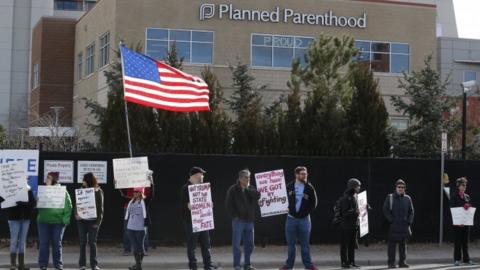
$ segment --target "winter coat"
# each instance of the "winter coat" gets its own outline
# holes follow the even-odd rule
[[[30,189],[28,192],[28,202],[17,202],[17,205],[13,207],[7,208],[4,210],[6,211],[8,220],[29,220],[33,219],[33,218],[35,211],[36,200],[35,199],[32,191]],[[3,197],[1,200],[0,201],[3,201]]]
[[[238,218],[243,221],[254,222],[256,214],[259,208],[258,200],[260,199],[260,193],[255,188],[250,186],[243,191],[239,183],[233,185],[228,189],[226,197],[226,208],[229,214],[233,218]]]
[[[357,229],[359,225],[358,216],[357,209],[358,211],[358,204],[357,199],[354,192],[350,190],[346,190],[344,194],[339,200],[340,214],[340,225],[341,229],[350,230]]]
[[[410,227],[412,225],[414,218],[414,210],[412,201],[409,195],[400,195],[395,192],[395,193],[388,195],[383,206],[383,212],[385,217],[389,224],[388,237],[389,240],[400,241],[408,239],[412,235]],[[392,204],[390,204],[390,196],[392,196]]]
[[[297,213],[296,208],[296,202],[295,185],[295,181],[291,181],[293,182],[288,183],[286,189],[287,187],[287,193],[289,204],[289,215],[295,218],[300,218],[298,219],[304,218],[308,216],[316,209],[318,201],[315,189],[309,182],[305,183],[304,193],[301,204],[300,209]]]
[[[37,221],[38,223],[53,224],[58,224],[69,225],[72,212],[72,203],[71,198],[67,190],[65,193],[65,201],[64,208],[58,208],[60,209],[52,208],[38,208],[38,214]]]

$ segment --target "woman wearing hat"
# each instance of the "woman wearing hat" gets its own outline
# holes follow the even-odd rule
[[[55,269],[63,269],[62,252],[62,241],[65,229],[70,222],[72,207],[71,199],[67,190],[65,193],[65,201],[64,208],[42,208],[38,209],[38,216],[37,221],[38,225],[39,253],[38,263],[41,270],[48,269],[49,253],[50,245],[52,248],[52,258]],[[47,186],[59,186],[59,172],[49,172],[45,181]]]
[[[127,231],[133,251],[135,260],[135,265],[128,268],[131,270],[142,270],[142,264],[145,253],[144,249],[145,233],[145,228],[148,224],[149,221],[147,203],[145,200],[144,191],[143,187],[140,188],[138,187],[133,189],[133,198],[128,204],[125,215],[125,219],[127,222]]]

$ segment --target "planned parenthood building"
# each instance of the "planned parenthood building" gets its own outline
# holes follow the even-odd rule
[[[418,1],[354,0],[244,0],[240,1],[216,0],[195,1],[191,0],[102,0],[76,23],[75,36],[75,79],[73,93],[73,126],[82,130],[89,116],[82,101],[84,97],[106,104],[108,90],[103,72],[116,57],[115,51],[121,39],[128,45],[141,46],[147,55],[163,60],[169,47],[175,42],[179,55],[184,58],[184,71],[198,75],[205,65],[209,65],[219,78],[227,98],[232,93],[230,66],[240,61],[249,65],[258,85],[267,85],[262,94],[264,102],[268,104],[288,91],[287,84],[290,74],[292,60],[296,57],[302,59],[310,43],[321,34],[340,36],[344,34],[353,36],[361,53],[356,60],[368,63],[379,81],[380,90],[388,109],[392,125],[404,129],[408,124],[408,118],[396,112],[390,103],[390,97],[394,95],[403,96],[403,91],[398,86],[403,73],[421,69],[426,55],[432,55],[436,67],[436,6]]]

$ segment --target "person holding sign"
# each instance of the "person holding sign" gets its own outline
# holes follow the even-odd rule
[[[244,270],[252,270],[256,269],[251,264],[250,258],[254,248],[254,222],[256,213],[259,207],[258,201],[259,201],[261,194],[254,187],[250,186],[251,172],[247,169],[239,171],[237,183],[231,186],[228,190],[226,196],[226,207],[227,211],[232,218],[232,236],[233,258],[233,265],[235,270],[241,270],[241,242],[243,242],[244,250]]]
[[[125,215],[125,219],[127,222],[127,232],[130,238],[130,242],[132,246],[135,260],[135,265],[128,268],[131,270],[142,270],[142,264],[145,253],[144,247],[145,235],[146,232],[145,229],[149,222],[147,203],[145,200],[144,191],[144,187],[133,188],[133,198],[129,203],[127,207]]]
[[[468,248],[469,237],[470,231],[470,226],[460,225],[454,225],[453,231],[454,231],[454,266],[460,266],[462,259],[463,254],[463,262],[467,264],[473,265],[474,264],[470,259]],[[471,203],[470,196],[466,192],[467,185],[468,181],[464,176],[456,180],[456,192],[451,192],[450,204],[449,202],[451,208],[461,207],[467,210],[471,207]]]
[[[180,196],[182,205],[185,236],[187,247],[187,253],[189,264],[189,269],[193,270],[197,270],[197,260],[195,254],[196,244],[200,241],[201,252],[203,261],[204,270],[217,269],[212,263],[210,248],[211,248],[209,231],[193,232],[192,227],[191,211],[192,207],[189,196],[189,186],[203,183],[204,174],[207,172],[199,167],[191,167],[189,174],[189,179],[186,184],[182,186]]]
[[[103,205],[104,201],[104,194],[98,183],[96,178],[92,172],[83,175],[82,187],[81,191],[85,192],[90,191],[94,191],[94,196],[95,210],[94,208],[95,217],[82,217],[78,210],[78,195],[77,198],[77,204],[74,211],[78,229],[80,246],[79,269],[84,270],[86,269],[86,250],[87,238],[90,249],[90,265],[92,270],[99,270],[97,258],[97,236],[103,217],[104,209]]]
[[[336,207],[338,207],[339,216],[337,225],[340,225],[341,235],[341,244],[340,248],[341,262],[341,268],[359,268],[359,266],[355,264],[355,249],[358,244],[359,212],[357,196],[361,188],[361,182],[357,179],[353,178],[348,180],[346,189],[342,197],[338,199]]]
[[[72,207],[71,199],[69,194],[65,189],[64,202],[64,206],[61,208],[39,208],[37,220],[38,225],[39,253],[38,263],[41,270],[47,269],[49,260],[50,244],[52,248],[52,254],[53,264],[56,269],[63,269],[62,250],[62,241],[65,229],[70,222]],[[45,181],[47,187],[52,186],[60,186],[59,181],[59,172],[49,172]],[[41,203],[40,197],[38,203]]]
[[[307,168],[303,166],[300,166],[294,169],[295,175],[295,180],[287,184],[287,190],[289,205],[289,213],[286,222],[286,238],[288,246],[288,257],[285,265],[279,269],[284,270],[293,269],[295,261],[297,239],[300,243],[302,261],[306,269],[313,270],[317,270],[316,266],[312,263],[311,259],[309,241],[310,241],[311,225],[310,214],[316,209],[318,200],[315,189],[308,181],[308,175]]]
[[[25,248],[29,227],[34,214],[35,202],[34,196],[30,186],[26,184],[28,192],[28,202],[17,202],[15,207],[6,208],[6,213],[8,218],[8,222],[10,230],[10,269],[17,269],[17,254],[18,256],[18,270],[29,270],[29,268],[25,266]],[[5,200],[0,196],[0,203]]]

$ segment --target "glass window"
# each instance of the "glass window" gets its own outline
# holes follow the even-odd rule
[[[476,81],[477,79],[477,75],[475,71],[464,71],[464,82],[471,81]]]
[[[370,50],[370,42],[368,41],[356,41],[355,43],[355,47],[361,52],[369,52]]]
[[[409,49],[409,45],[408,44],[392,43],[391,51],[392,53],[396,53],[409,54],[410,53]]]
[[[102,67],[108,64],[109,62],[110,41],[110,36],[109,32],[107,32],[101,36],[100,39],[100,46],[99,63],[99,67]]]
[[[293,49],[289,48],[280,48],[274,47],[273,50],[273,66],[278,67],[291,67],[292,63],[293,55]]]
[[[90,44],[92,45],[87,46],[86,51],[86,73],[84,74],[88,75],[94,72],[95,67],[94,63],[95,53],[95,43]]]
[[[292,48],[294,48],[295,43],[294,41],[294,37],[280,36],[274,36],[272,41],[272,45],[275,47]]]
[[[301,65],[304,66],[306,64],[305,59],[305,54],[307,53],[307,49],[295,49],[295,56],[293,56],[299,60]]]
[[[34,89],[38,87],[40,83],[40,76],[39,63],[35,63],[33,67],[33,80],[32,89]]]
[[[266,35],[253,35],[252,38],[252,44],[254,45],[271,46],[272,46],[272,36]]]
[[[389,53],[390,51],[390,44],[388,43],[372,42],[371,45],[371,51],[374,52],[382,52]]]
[[[305,56],[308,47],[314,40],[313,38],[307,37],[286,36],[278,35],[267,35],[253,34],[251,46],[252,52],[251,66],[270,67],[278,67],[287,68],[291,67],[293,59],[298,58],[301,64],[305,65]]]
[[[392,54],[391,57],[391,72],[393,73],[397,73],[408,72],[409,70],[409,55],[396,54]]]
[[[299,37],[295,37],[295,48],[308,48],[314,40],[313,38],[307,38]]]
[[[83,54],[81,51],[77,56],[77,80],[83,79],[82,78],[83,68]]]
[[[182,57],[185,63],[190,63],[209,64],[213,63],[213,47],[214,33],[210,31],[180,30],[174,29],[147,28],[146,35],[146,54],[156,59],[163,61],[166,57],[170,48],[174,43],[176,46],[178,57]]]
[[[397,73],[408,72],[410,71],[410,48],[409,44],[401,43],[378,42],[368,41],[356,41],[355,45],[359,52],[354,59],[366,65],[369,65],[373,72]]]
[[[390,121],[391,126],[396,129],[399,130],[405,130],[408,128],[409,124],[409,120],[406,118],[391,118]]]
[[[271,67],[272,65],[272,48],[270,47],[259,46],[256,46],[252,47],[252,66]]]

